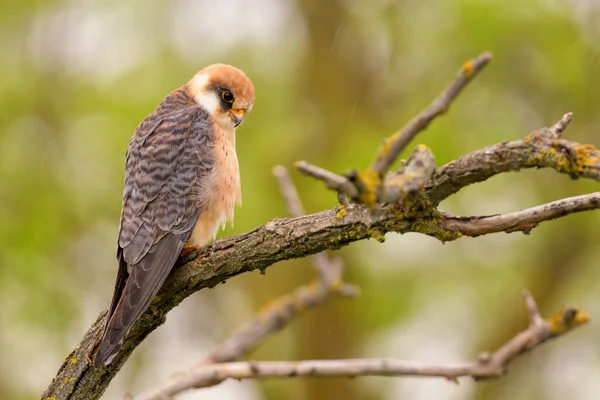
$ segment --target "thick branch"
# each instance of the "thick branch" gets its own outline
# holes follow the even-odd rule
[[[387,232],[417,232],[435,237],[444,241],[454,240],[463,235],[481,235],[480,231],[473,232],[470,225],[461,225],[453,218],[454,225],[446,226],[448,219],[431,208],[405,209],[398,205],[387,206],[375,212],[361,205],[347,205],[301,217],[274,220],[252,231],[218,240],[186,257],[188,261],[173,272],[149,309],[134,326],[121,351],[109,366],[94,370],[87,362],[101,336],[104,313],[100,316],[65,362],[44,395],[58,400],[69,399],[97,399],[133,350],[152,331],[163,323],[166,313],[188,296],[200,289],[213,286],[243,272],[262,270],[279,261],[318,253],[327,249],[338,249],[354,241],[372,238],[382,240]],[[482,181],[498,173],[536,167],[548,167],[575,177],[583,177],[600,180],[600,156],[594,147],[549,137],[544,129],[530,135],[524,140],[498,144],[462,157],[438,169],[429,183],[425,185],[425,195],[435,204],[469,184]],[[566,201],[551,213],[538,217],[536,223],[573,212],[583,210]],[[590,203],[585,209],[598,208],[597,203]]]
[[[439,202],[467,185],[484,180],[499,173],[529,168],[550,168],[575,178],[583,177],[600,180],[600,153],[594,147],[562,140],[561,135],[572,117],[568,114],[552,126],[532,133],[523,140],[497,144],[450,162],[433,173],[433,155],[424,149],[417,149],[413,164],[407,164],[403,175],[396,174],[382,181],[382,175],[414,135],[426,127],[433,118],[443,112],[471,78],[490,60],[490,54],[485,54],[464,65],[457,79],[432,105],[386,142],[372,168],[354,174],[354,180],[302,162],[297,167],[304,173],[324,181],[333,189],[369,206],[380,205],[382,199],[394,203],[375,210],[357,204],[345,205],[310,215],[284,219],[275,219],[249,232],[218,240],[182,258],[145,314],[135,323],[122,348],[110,365],[95,369],[91,367],[89,360],[101,336],[105,314],[101,314],[63,364],[43,396],[55,400],[78,399],[93,400],[99,397],[134,349],[155,329],[165,321],[166,314],[188,296],[203,288],[212,287],[238,274],[254,270],[263,271],[275,262],[316,254],[328,249],[338,249],[355,241],[372,238],[383,242],[385,233],[419,232],[446,241],[469,235],[475,236],[500,230],[527,230],[522,224],[534,224],[574,212],[598,208],[598,202],[590,198],[575,204],[571,198],[538,214],[522,212],[499,216],[461,218],[445,216],[435,209]],[[416,191],[421,191],[414,202],[403,205],[390,201]],[[501,229],[491,223],[501,223]]]
[[[213,351],[209,357],[201,365],[231,361],[238,359],[259,345],[261,341],[271,333],[285,328],[299,312],[318,306],[333,296],[340,296],[355,297],[359,292],[357,287],[344,283],[342,279],[343,266],[340,258],[333,258],[323,252],[311,256],[312,261],[319,275],[319,280],[307,285],[299,287],[290,294],[285,295],[272,302],[250,321],[238,328],[235,332]],[[273,171],[279,182],[281,192],[289,212],[293,216],[298,217],[304,215],[304,209],[295,186],[284,166],[276,166]]]
[[[437,169],[430,182],[425,185],[425,189],[431,201],[436,204],[468,185],[486,180],[495,175],[506,172],[512,172],[530,168],[550,168],[567,175],[574,179],[585,178],[600,181],[600,152],[593,145],[576,143],[560,139],[555,130],[557,126],[561,127],[560,134],[571,119],[571,113],[564,115],[560,121],[549,129],[545,128],[535,131],[522,140],[499,143],[461,157]]]
[[[104,313],[100,316],[65,362],[44,395],[57,399],[97,399],[132,351],[152,331],[163,323],[166,313],[195,291],[213,286],[243,272],[265,269],[272,264],[282,260],[315,254],[327,249],[337,249],[355,241],[371,238],[382,240],[386,232],[417,232],[430,235],[444,241],[454,240],[463,235],[481,235],[480,231],[473,232],[470,224],[465,226],[453,219],[453,225],[442,215],[431,209],[404,209],[398,205],[391,205],[374,212],[361,205],[348,205],[297,218],[276,219],[252,231],[218,240],[188,256],[188,261],[173,272],[149,309],[134,326],[122,349],[111,365],[94,370],[87,361],[101,335]],[[438,169],[431,182],[425,185],[425,195],[435,204],[469,184],[484,180],[498,173],[536,167],[548,167],[575,177],[583,177],[600,180],[600,158],[596,149],[591,146],[568,142],[562,139],[551,139],[543,133],[549,130],[541,130],[530,135],[524,140],[498,144],[462,157]],[[583,210],[566,201],[552,212],[536,219],[536,223],[573,212]],[[585,209],[598,208],[597,203],[588,203]]]
[[[384,181],[382,199],[383,203],[395,203],[403,199],[409,195],[419,192],[430,179],[435,170],[435,158],[432,152],[424,145],[420,145],[414,149],[406,163],[399,171],[387,175]]]
[[[524,294],[530,315],[530,326],[518,334],[493,354],[484,354],[474,361],[443,365],[427,364],[391,359],[361,359],[315,360],[292,362],[240,362],[211,365],[200,365],[192,369],[177,374],[167,382],[137,396],[135,400],[157,400],[168,398],[189,389],[213,386],[227,379],[247,379],[313,377],[391,376],[396,377],[404,376],[441,377],[455,381],[460,377],[470,377],[477,380],[500,377],[515,358],[547,341],[589,321],[589,316],[581,310],[574,308],[566,308],[547,320],[540,319],[534,299],[526,291]]]

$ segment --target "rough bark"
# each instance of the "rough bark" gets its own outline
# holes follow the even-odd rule
[[[345,204],[322,212],[291,218],[275,219],[251,231],[218,240],[181,259],[150,307],[134,325],[121,350],[110,365],[94,370],[90,361],[103,332],[105,312],[101,314],[64,362],[42,397],[49,400],[98,399],[134,349],[155,329],[165,321],[167,313],[194,292],[220,283],[239,274],[255,270],[263,271],[276,262],[341,248],[355,241],[373,238],[382,242],[388,232],[402,233],[415,232],[431,236],[444,241],[502,231],[507,232],[521,231],[527,233],[539,223],[576,212],[597,209],[600,205],[598,193],[562,200],[526,210],[500,216],[455,217],[437,210],[437,205],[443,200],[468,185],[485,180],[496,174],[528,168],[550,168],[573,177],[600,180],[600,153],[592,145],[583,145],[562,139],[561,135],[572,117],[567,114],[553,126],[532,132],[522,140],[500,143],[458,158],[434,171],[434,158],[425,146],[418,146],[406,164],[398,171],[383,178],[377,169],[371,168],[348,177],[342,177],[306,163],[297,164],[300,170],[324,181],[331,187],[351,197],[354,201],[369,204]],[[491,58],[485,53],[472,63],[466,63],[461,69],[454,84],[440,96],[442,103],[434,102],[434,113],[429,107],[423,113],[432,117],[418,129],[406,128],[386,142],[378,154],[378,159],[386,158],[382,165],[390,165],[395,161],[387,156],[386,149],[391,147],[395,153],[405,146],[406,136],[413,137],[447,106],[455,97],[443,95],[449,91],[459,93],[455,82],[465,85],[483,65],[475,62]],[[395,139],[403,143],[393,146]],[[390,204],[381,206],[381,199]]]

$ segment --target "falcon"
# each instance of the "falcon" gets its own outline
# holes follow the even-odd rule
[[[241,204],[241,190],[239,168],[235,147],[235,129],[251,110],[254,102],[254,87],[244,72],[230,65],[215,64],[202,69],[186,84],[166,96],[152,113],[141,122],[130,141],[126,157],[125,181],[117,248],[118,270],[114,292],[103,337],[94,360],[95,367],[110,363],[119,350],[129,330],[138,317],[145,311],[163,284],[184,248],[202,246],[215,237],[218,229],[233,220],[235,203]]]

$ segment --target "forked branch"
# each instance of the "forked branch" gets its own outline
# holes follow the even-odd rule
[[[533,298],[525,290],[524,295],[530,315],[530,324],[525,330],[517,334],[493,354],[483,353],[477,360],[450,364],[430,364],[391,359],[362,359],[312,360],[293,362],[276,361],[272,362],[238,362],[210,365],[201,365],[179,373],[168,381],[135,397],[135,400],[161,400],[190,389],[207,387],[216,385],[227,379],[249,379],[315,377],[342,377],[353,378],[359,376],[379,376],[398,377],[407,376],[440,377],[455,381],[462,377],[470,377],[477,380],[495,378],[502,376],[512,361],[520,355],[535,348],[548,340],[563,334],[589,321],[589,316],[578,308],[566,307],[549,319],[542,319]]]
[[[445,241],[497,232],[529,231],[540,223],[577,212],[600,208],[600,194],[596,193],[560,200],[540,206],[502,215],[459,217],[437,210],[440,202],[468,185],[483,181],[497,174],[529,168],[549,168],[572,177],[600,180],[600,152],[591,145],[583,145],[563,139],[562,135],[571,119],[570,113],[551,126],[534,131],[521,140],[496,144],[461,157],[436,169],[433,154],[424,146],[418,146],[399,170],[387,174],[387,170],[407,144],[437,116],[444,112],[464,87],[491,58],[486,52],[463,66],[456,80],[423,112],[398,133],[393,135],[384,143],[371,167],[342,176],[304,162],[297,164],[300,171],[326,182],[330,188],[350,198],[354,202],[313,214],[273,220],[251,231],[218,240],[182,258],[147,311],[134,325],[121,350],[110,365],[94,369],[88,361],[98,343],[105,321],[105,313],[101,314],[68,357],[43,395],[47,400],[98,399],[132,352],[150,333],[164,322],[166,314],[188,296],[203,288],[214,286],[244,272],[265,269],[279,261],[318,254],[326,250],[338,249],[355,241],[373,238],[383,242],[386,233],[418,232]],[[214,363],[236,359],[253,348],[281,323],[286,324],[301,308],[288,312],[290,303],[297,301],[306,306],[317,304],[332,293],[346,295],[353,294],[351,287],[341,283],[341,268],[334,261],[317,256],[319,278],[314,284],[285,297],[264,313],[265,323],[251,322],[218,347],[209,359],[186,373],[184,380],[162,386],[159,393],[174,393],[190,387],[212,385],[230,377],[241,379],[286,376],[309,376],[406,375],[439,376],[451,379],[461,376],[471,376],[478,379],[499,376],[515,356],[587,321],[587,314],[570,307],[548,320],[531,317],[535,323],[491,356],[472,362],[438,366],[409,363],[396,360],[356,360],[261,363]],[[532,299],[526,298],[530,310],[538,310]],[[151,391],[139,398],[157,398]]]
[[[250,321],[243,325],[212,352],[208,359],[200,365],[205,365],[237,360],[255,348],[270,334],[286,327],[296,315],[303,311],[317,306],[334,296],[356,297],[359,293],[359,288],[343,282],[343,267],[341,259],[332,257],[324,252],[310,256],[318,274],[319,279],[307,285],[301,286],[292,292],[273,301]],[[296,189],[285,167],[277,166],[272,170],[279,182],[281,192],[289,212],[292,216],[297,217],[304,215],[304,208],[301,202]]]

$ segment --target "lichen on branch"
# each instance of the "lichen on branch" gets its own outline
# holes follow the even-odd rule
[[[491,58],[488,52],[463,65],[456,80],[426,109],[383,145],[370,168],[344,176],[300,161],[297,169],[308,175],[323,181],[346,203],[346,196],[353,202],[312,214],[274,219],[251,231],[220,239],[181,258],[150,307],[134,325],[122,348],[110,365],[94,369],[89,361],[102,335],[106,313],[102,313],[67,358],[42,397],[50,400],[98,399],[132,352],[152,331],[165,322],[167,313],[187,297],[201,289],[214,286],[242,273],[257,270],[263,271],[278,261],[314,255],[327,250],[336,250],[359,240],[372,239],[383,241],[387,233],[415,232],[431,236],[445,242],[468,236],[476,236],[497,232],[528,232],[540,223],[571,214],[600,208],[600,192],[569,198],[507,214],[490,216],[454,216],[437,209],[440,202],[468,185],[483,181],[497,174],[529,168],[549,168],[572,177],[600,180],[600,152],[593,146],[580,144],[563,139],[562,134],[572,118],[568,113],[552,126],[535,131],[521,140],[496,144],[461,157],[436,169],[434,156],[425,146],[418,146],[409,159],[399,170],[387,175],[390,167],[407,144],[437,116],[447,111],[450,104]],[[531,326],[539,326],[543,323],[549,333],[548,338],[558,335],[587,321],[588,315],[573,307],[546,321],[537,316]],[[239,373],[218,375],[224,377],[258,377],[256,369],[260,364],[244,364],[234,368]],[[341,279],[328,281],[320,275],[320,288],[327,293],[344,287]],[[381,366],[390,360],[357,360],[366,366],[364,371],[388,371]],[[480,374],[473,373],[473,364],[465,364],[464,374],[476,377],[498,376],[498,368]],[[251,341],[240,351],[237,347],[223,359],[235,357],[251,348],[257,342]],[[329,365],[324,370],[328,376],[349,376]],[[444,368],[429,376],[456,377]],[[295,364],[287,364],[287,371],[302,374]],[[277,376],[280,366],[270,372],[263,376]],[[528,301],[529,310],[537,308],[533,301]],[[307,299],[321,298],[311,292]],[[260,333],[254,341],[265,337]],[[497,362],[491,366],[505,365]],[[407,368],[402,363],[397,368]]]

